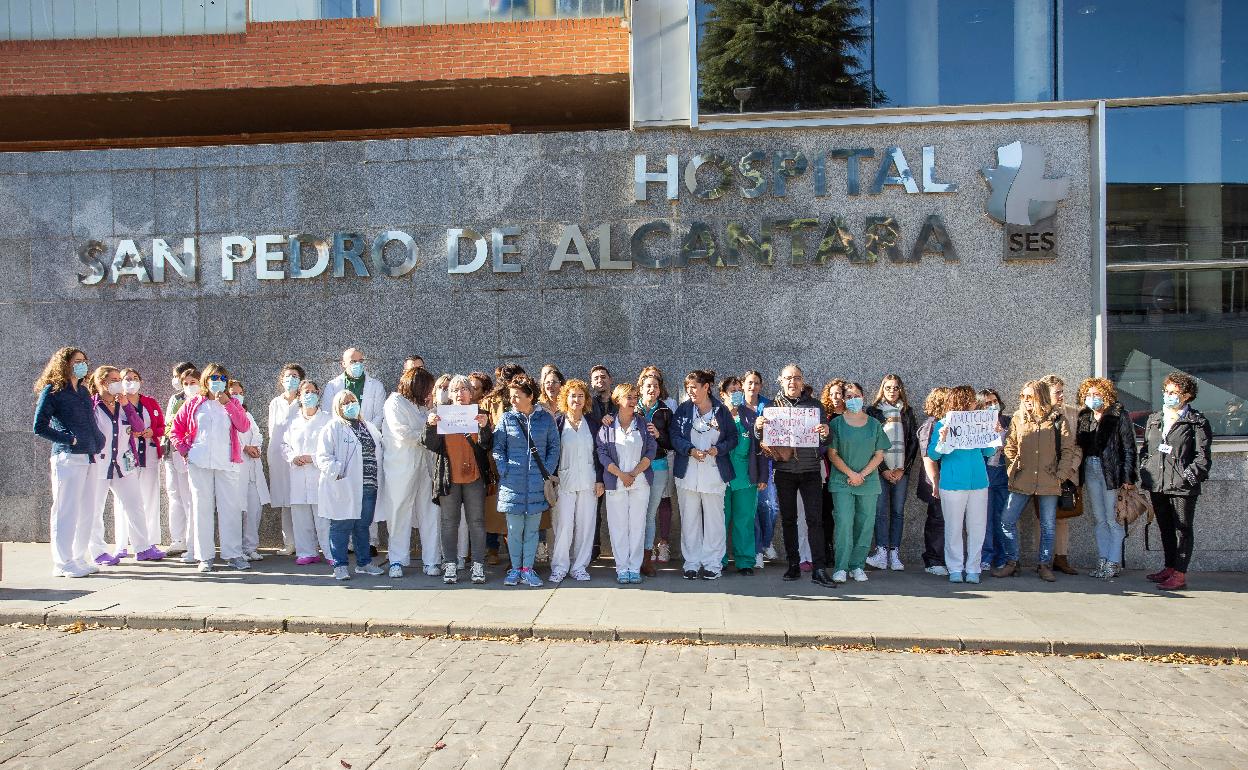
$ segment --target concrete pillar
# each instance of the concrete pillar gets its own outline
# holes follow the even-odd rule
[[[1189,260],[1208,260],[1221,258],[1223,237],[1222,194],[1222,113],[1219,105],[1196,105],[1185,109],[1185,177],[1187,181],[1184,198]],[[1185,0],[1184,39],[1184,86],[1187,93],[1203,93],[1221,90],[1222,35],[1221,0]],[[1189,305],[1191,312],[1222,313],[1222,271],[1208,270],[1189,274]]]
[[[1052,5],[1051,0],[1014,0],[1014,100],[1021,102],[1045,101],[1053,99],[1053,57],[1054,49]]]

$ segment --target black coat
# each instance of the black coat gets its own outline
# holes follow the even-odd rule
[[[903,431],[904,451],[904,473],[909,474],[919,452],[919,444],[917,436],[917,430],[918,426],[916,417],[912,408],[907,404],[901,411],[901,419]],[[884,425],[885,419],[882,409],[876,404],[866,409],[867,414]]]
[[[433,476],[433,502],[438,503],[441,497],[449,493],[452,485],[450,463],[444,435],[438,434],[436,425],[427,425],[424,444],[428,449],[436,454]],[[493,434],[488,420],[486,426],[478,428],[477,442],[471,442],[480,476],[488,489],[497,483],[497,473],[491,460],[491,453]]]
[[[1163,414],[1159,412],[1150,415],[1146,424],[1144,442],[1140,449],[1139,462],[1141,485],[1146,489],[1158,494],[1196,497],[1200,492],[1202,483],[1208,479],[1211,461],[1210,450],[1212,435],[1210,424],[1204,415],[1189,405],[1183,415],[1176,419],[1168,434],[1162,436]],[[1170,453],[1162,453],[1158,447],[1164,443],[1171,447]]]
[[[1133,426],[1128,415],[1120,403],[1115,403],[1106,409],[1099,422],[1094,418],[1092,410],[1085,408],[1080,410],[1077,421],[1076,442],[1082,451],[1083,459],[1080,470],[1080,483],[1085,483],[1084,470],[1088,458],[1097,456],[1100,460],[1107,489],[1116,489],[1127,483],[1135,484],[1138,480],[1137,467],[1137,453]]]
[[[673,449],[670,438],[670,426],[673,415],[672,409],[660,398],[652,415],[646,419],[650,424],[654,425],[658,433],[656,440],[658,449],[655,460],[664,459]],[[639,403],[637,410],[645,416],[645,411]]]

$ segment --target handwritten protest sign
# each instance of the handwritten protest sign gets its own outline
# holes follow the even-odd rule
[[[945,439],[945,446],[950,449],[977,449],[1002,446],[1001,435],[997,432],[998,420],[997,412],[990,410],[978,410],[976,411],[950,411],[944,418],[944,424],[949,427]]]
[[[819,410],[812,408],[768,407],[763,410],[764,421],[763,443],[770,446],[787,447],[818,447],[820,439],[818,431],[819,425]]]
[[[448,405],[437,406],[437,413],[440,419],[437,425],[437,433],[442,434],[475,434],[478,429],[477,419],[478,409],[477,405],[460,405],[456,404]]]

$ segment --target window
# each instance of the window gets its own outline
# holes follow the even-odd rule
[[[1248,392],[1248,102],[1114,109],[1107,117],[1107,259],[1109,371],[1129,409],[1137,416],[1158,409],[1162,380],[1171,369],[1180,369],[1200,379],[1200,392],[1195,405],[1210,418],[1216,436],[1248,436],[1248,418],[1242,403]]]
[[[376,13],[374,0],[251,0],[251,20],[256,22],[289,21],[374,17]]]
[[[112,0],[4,0],[0,5],[0,40],[78,39],[240,33],[245,31],[247,0]]]
[[[623,15],[623,0],[380,0],[380,22],[382,26],[430,25],[534,19],[607,17]]]

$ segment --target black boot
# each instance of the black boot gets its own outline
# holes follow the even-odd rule
[[[790,564],[783,576],[782,579],[789,582],[797,580],[800,576],[800,566],[796,564]]]
[[[812,576],[812,582],[822,586],[835,588],[836,584],[832,580],[825,569],[821,568],[813,569]]]

